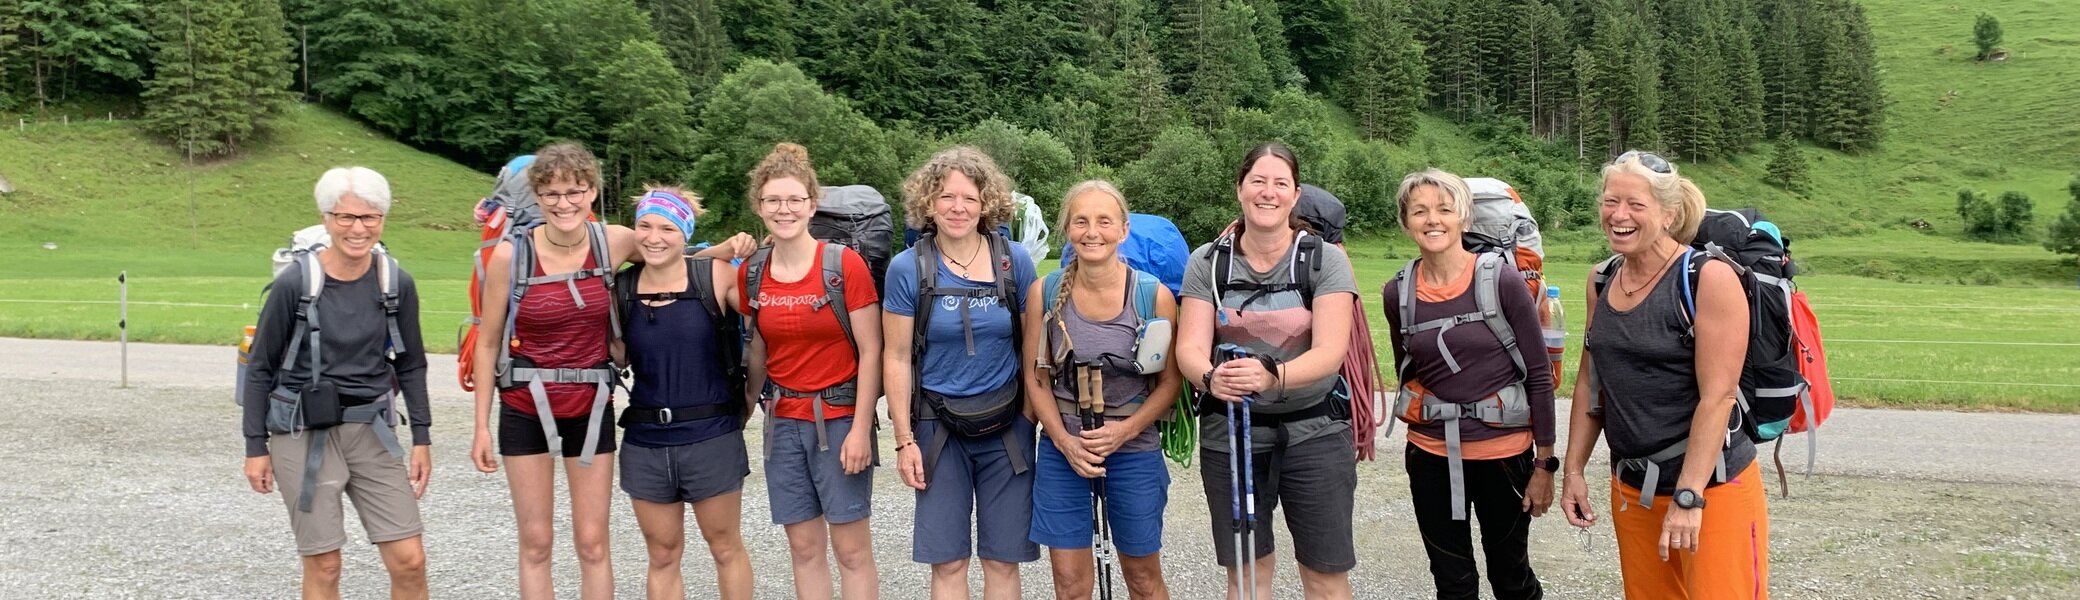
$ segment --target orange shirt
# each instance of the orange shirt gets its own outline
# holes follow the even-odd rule
[[[859,369],[857,349],[847,340],[838,318],[848,318],[849,312],[879,303],[870,272],[860,255],[848,248],[843,251],[842,278],[848,307],[821,306],[826,296],[820,243],[807,275],[794,283],[774,280],[769,263],[759,292],[757,326],[766,348],[766,375],[772,382],[792,390],[806,392],[824,389],[854,379]],[[809,398],[781,398],[773,412],[778,417],[812,421],[813,409]],[[751,302],[747,271],[739,269],[739,308],[749,314]],[[825,419],[853,416],[855,407],[825,404]]]

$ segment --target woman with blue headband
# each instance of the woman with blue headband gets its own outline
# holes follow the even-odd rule
[[[647,598],[683,598],[684,590],[680,560],[685,542],[685,504],[689,504],[717,568],[718,598],[734,600],[751,598],[753,572],[740,534],[741,486],[750,469],[742,429],[749,408],[745,401],[738,321],[729,299],[736,295],[735,269],[706,256],[688,256],[686,248],[702,210],[697,196],[676,188],[652,188],[637,200],[634,226],[641,263],[617,274],[624,330],[617,353],[634,375],[628,408],[619,419],[624,434],[620,476],[645,540],[648,557]]]

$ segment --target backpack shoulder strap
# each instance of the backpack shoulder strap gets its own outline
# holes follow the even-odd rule
[[[1139,317],[1144,323],[1152,319],[1158,318],[1155,305],[1158,294],[1156,289],[1161,283],[1157,277],[1149,273],[1130,269],[1134,276],[1134,296],[1133,305]]]
[[[707,311],[712,319],[723,319],[726,315],[722,307],[723,300],[718,297],[713,283],[714,267],[712,257],[687,257],[687,263],[689,276],[691,280],[689,287],[695,298]]]
[[[857,353],[859,347],[845,294],[843,263],[845,247],[836,243],[822,242],[821,273],[826,297],[824,302],[831,307],[848,341]]]
[[[591,271],[591,275],[601,277],[609,297],[609,341],[620,339],[621,330],[619,317],[621,308],[617,302],[610,301],[615,297],[616,288],[614,275],[617,264],[612,264],[606,227],[604,223],[594,221],[587,224],[595,266]]]
[[[1229,233],[1220,236],[1213,243],[1211,278],[1212,292],[1218,320],[1224,323],[1225,318],[1220,311],[1223,307],[1224,293],[1231,285],[1230,281],[1236,235]]]
[[[765,271],[770,263],[773,247],[769,245],[760,247],[747,257],[742,266],[745,273],[746,298],[749,310],[745,316],[747,324],[754,332],[758,329],[758,314],[761,308],[761,289]]]
[[[1012,331],[1013,349],[1023,349],[1021,310],[1022,306],[1013,272],[1013,260],[1008,239],[995,229],[985,233],[985,242],[988,246],[994,272],[994,291],[998,298],[1001,306],[1008,312]]]
[[[1595,265],[1592,270],[1594,291],[1598,297],[1602,296],[1609,282],[1616,273],[1616,269],[1623,265],[1622,256],[1614,255]]]
[[[406,350],[399,325],[400,301],[400,276],[401,268],[396,259],[385,251],[378,249],[376,253],[379,260],[375,263],[378,270],[380,299],[385,313],[387,333],[385,353],[387,358],[393,360]]]
[[[1409,260],[1396,276],[1392,283],[1397,286],[1397,311],[1401,326],[1390,332],[1406,346],[1408,337],[1416,324],[1414,316],[1415,290],[1415,278],[1419,276],[1418,266],[1420,258]],[[1408,376],[1409,367],[1412,363],[1412,353],[1405,352],[1396,367],[1398,377],[1404,378]]]
[[[1517,370],[1519,383],[1529,375],[1523,347],[1518,344],[1514,329],[1503,313],[1500,303],[1500,268],[1506,258],[1502,253],[1484,252],[1477,255],[1474,286],[1476,305],[1483,321],[1497,337],[1511,358]]]
[[[1293,283],[1301,292],[1303,305],[1311,311],[1314,299],[1315,285],[1314,276],[1321,268],[1322,239],[1304,230],[1296,231],[1294,264],[1289,268]]]
[[[1054,304],[1054,300],[1059,294],[1063,271],[1057,270],[1044,275],[1042,279],[1042,296],[1039,301],[1043,303],[1043,321],[1052,320],[1060,308]]]
[[[638,300],[640,285],[640,274],[643,269],[643,265],[635,265],[617,272],[613,277],[614,303],[621,306],[630,307]]]

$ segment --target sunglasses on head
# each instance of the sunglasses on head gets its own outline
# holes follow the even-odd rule
[[[1623,163],[1630,159],[1636,159],[1641,165],[1654,172],[1662,174],[1673,174],[1674,168],[1670,162],[1654,153],[1636,150],[1632,150],[1622,154],[1614,160],[1613,164]]]

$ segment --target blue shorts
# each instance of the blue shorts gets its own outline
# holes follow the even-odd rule
[[[1015,474],[1003,434],[969,438],[949,434],[935,466],[926,472],[927,489],[916,493],[916,509],[913,531],[913,561],[929,565],[967,559],[973,554],[987,560],[1010,563],[1034,562],[1040,556],[1038,546],[1028,539],[1028,527],[1033,509],[1035,425],[1021,416],[1012,423],[1010,436],[1029,470]],[[922,445],[930,442],[941,424],[934,420],[917,420],[914,433]],[[971,552],[971,530],[977,543]]]
[[[1160,450],[1130,453],[1116,453],[1106,458],[1105,499],[1113,545],[1123,555],[1133,557],[1149,556],[1160,552],[1170,476]],[[1030,538],[1034,542],[1056,549],[1084,549],[1092,547],[1093,531],[1090,480],[1078,475],[1050,441],[1043,440],[1039,447]]]
[[[815,429],[811,421],[783,418],[772,419],[772,428],[764,433],[772,437],[771,454],[766,460],[766,479],[773,522],[780,525],[789,525],[823,517],[829,524],[843,524],[858,521],[870,516],[873,466],[853,475],[845,474],[840,458],[842,444],[850,434],[853,417],[825,420],[829,450],[818,451]]]

